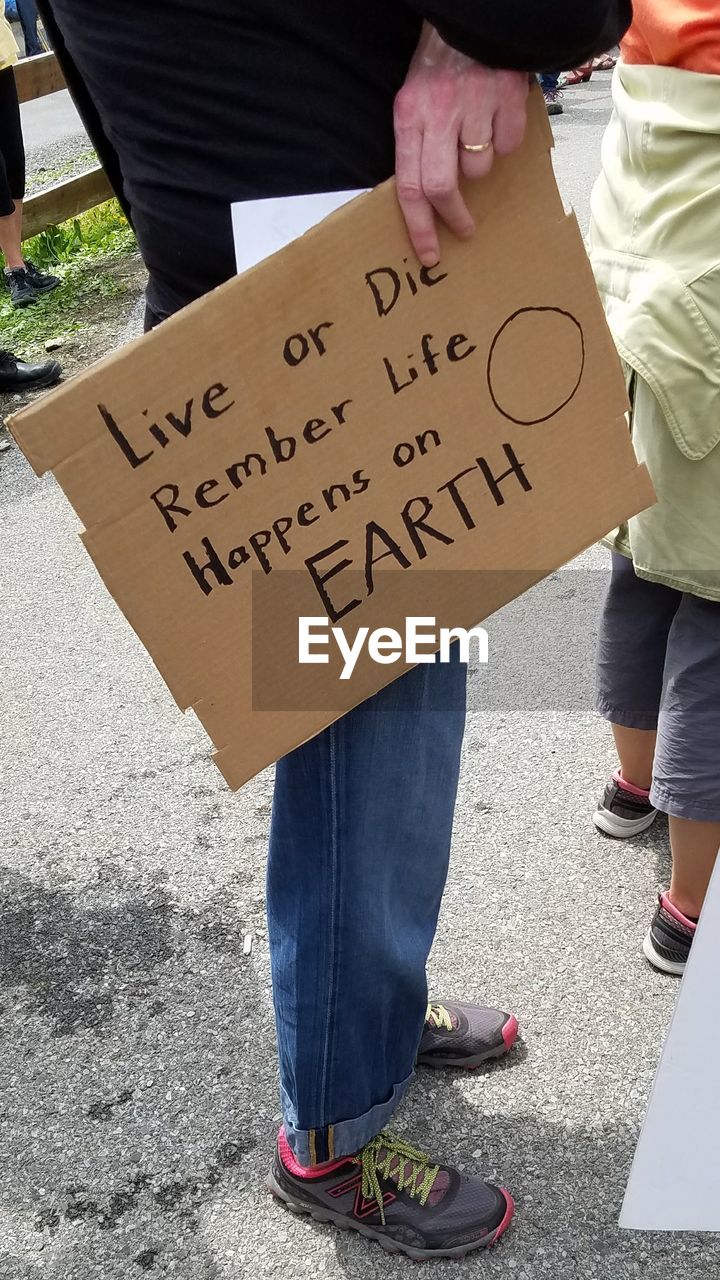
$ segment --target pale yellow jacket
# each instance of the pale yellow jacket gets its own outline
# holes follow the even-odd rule
[[[4,1],[0,0],[0,71],[18,62],[18,47],[10,25],[4,15]]]
[[[720,77],[673,68],[618,63],[613,85],[614,113],[603,142],[601,175],[592,194],[591,258],[613,336],[628,370],[633,397],[632,434],[637,456],[649,466],[659,504],[631,520],[609,539],[615,549],[632,557],[638,575],[714,600],[720,600]]]

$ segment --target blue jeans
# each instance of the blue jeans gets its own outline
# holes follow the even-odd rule
[[[298,1161],[308,1166],[357,1151],[386,1125],[411,1081],[427,1005],[426,962],[433,940],[447,871],[465,716],[466,669],[455,654],[450,664],[419,665],[277,764],[267,883],[269,933],[285,1133]]]
[[[560,71],[550,72],[541,73],[538,77],[543,92],[551,92],[557,89]]]
[[[18,15],[22,27],[25,46],[26,56],[36,56],[44,51],[39,38],[37,29],[38,21],[38,14],[34,0],[16,0]]]

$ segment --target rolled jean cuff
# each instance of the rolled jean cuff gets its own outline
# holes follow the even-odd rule
[[[715,800],[700,800],[695,796],[683,796],[660,784],[653,782],[651,788],[649,798],[652,805],[669,816],[701,822],[720,822],[720,796]]]
[[[285,1116],[284,1121],[285,1135],[295,1157],[303,1167],[310,1168],[334,1159],[354,1155],[382,1130],[391,1118],[402,1099],[413,1077],[413,1072],[401,1083],[394,1086],[391,1096],[386,1102],[376,1105],[357,1118],[346,1120],[321,1128],[306,1130],[298,1129]]]
[[[658,726],[658,713],[627,710],[613,705],[603,698],[598,698],[596,702],[596,709],[599,715],[605,719],[620,726],[635,729],[655,731]]]

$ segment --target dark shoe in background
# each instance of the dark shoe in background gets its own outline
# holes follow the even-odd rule
[[[548,115],[551,116],[562,114],[564,110],[561,100],[562,95],[558,89],[544,89],[543,93]]]
[[[37,293],[48,293],[58,287],[61,282],[59,278],[50,274],[41,271],[29,260],[25,258],[25,271],[31,285]]]
[[[4,275],[6,285],[10,294],[11,301],[15,307],[22,308],[35,303],[38,299],[39,293],[33,285],[30,277],[25,268],[18,268],[10,270],[5,269]]]
[[[0,351],[0,392],[16,392],[29,391],[52,386],[62,378],[62,368],[57,361],[51,360],[39,363],[25,363],[8,351]]]

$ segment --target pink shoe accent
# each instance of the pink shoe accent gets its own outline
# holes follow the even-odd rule
[[[508,1191],[504,1188],[500,1188],[501,1193],[505,1199],[507,1208],[504,1216],[495,1233],[492,1243],[494,1245],[507,1230],[513,1218],[515,1210],[514,1200]]]
[[[695,922],[687,917],[671,902],[667,893],[660,894],[660,903],[664,910],[685,927],[694,933],[697,927]]]
[[[613,774],[613,781],[617,783],[624,790],[640,798],[649,799],[650,789],[641,788],[623,778],[619,769]]]
[[[506,1022],[502,1030],[502,1038],[508,1051],[512,1048],[517,1038],[519,1031],[519,1026],[517,1018],[512,1014]]]
[[[298,1178],[310,1180],[323,1177],[346,1164],[349,1157],[329,1162],[309,1168],[302,1166],[297,1160],[287,1140],[283,1126],[278,1132],[278,1152],[282,1163],[289,1173]]]

